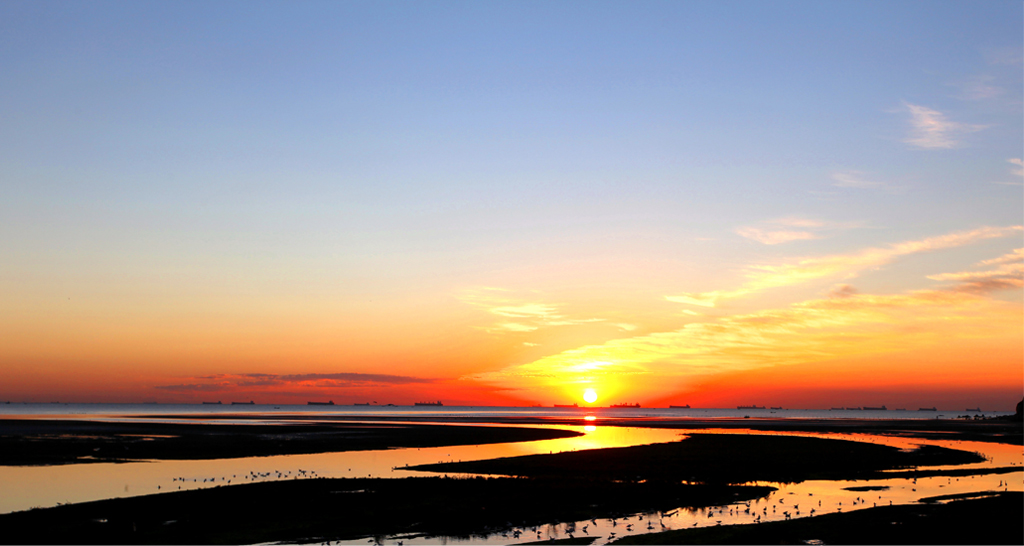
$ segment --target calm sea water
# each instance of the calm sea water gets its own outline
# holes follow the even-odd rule
[[[28,415],[39,416],[71,416],[192,415],[247,414],[263,416],[269,419],[295,414],[332,416],[437,418],[570,417],[590,415],[607,418],[745,418],[812,419],[950,419],[965,415],[989,417],[1012,414],[1012,411],[969,411],[964,408],[946,408],[935,411],[921,411],[915,408],[885,410],[821,409],[654,408],[584,408],[461,406],[340,406],[279,405],[133,404],[11,403],[0,405],[0,416]]]

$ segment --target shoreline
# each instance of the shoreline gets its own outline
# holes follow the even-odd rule
[[[405,535],[409,543],[417,543],[415,536],[471,537],[508,532],[513,528],[652,513],[684,507],[737,506],[737,502],[774,495],[775,485],[811,480],[922,478],[929,472],[945,476],[1020,472],[1022,468],[916,470],[920,466],[968,464],[977,460],[977,454],[929,445],[912,451],[861,441],[798,436],[731,433],[693,433],[681,441],[421,466],[436,472],[478,472],[490,464],[493,471],[533,477],[508,478],[480,477],[324,478],[320,477],[237,484],[77,503],[0,515],[0,525],[17,532],[0,542],[33,543],[242,543],[343,540]],[[483,444],[483,433],[498,441],[554,433],[578,436],[572,431],[524,428],[529,424],[504,422],[489,426],[461,421],[452,424],[354,422],[350,419],[282,424],[205,422],[188,423],[118,422],[37,419],[0,421],[0,425],[38,435],[47,431],[59,442],[60,432],[72,431],[85,439],[106,435],[128,445],[159,446],[160,436],[193,435],[192,440],[215,438],[234,444],[245,436],[271,438],[261,445],[279,451],[290,436],[301,446],[337,447],[371,440],[392,446],[424,442],[447,446],[460,437],[468,445]],[[945,432],[944,423],[930,422],[931,427],[916,433],[936,433],[949,440],[972,430],[956,422],[958,432]],[[204,453],[188,451],[183,443],[177,457],[193,458]],[[768,523],[737,525],[756,534]],[[763,543],[770,535],[754,534],[742,541]],[[827,432],[877,432],[844,426]],[[894,543],[883,527],[876,543]],[[746,420],[736,420],[734,428],[755,428]],[[726,428],[717,420],[703,422],[707,428]],[[734,484],[762,480],[756,487]],[[998,434],[990,427],[978,427],[984,433]],[[594,423],[580,419],[572,424],[579,426]],[[793,425],[772,421],[766,427]],[[853,517],[862,510],[835,515]],[[991,502],[983,498],[956,502]],[[529,542],[533,535],[522,535],[520,542]],[[530,462],[518,470],[507,466]],[[233,450],[256,444],[231,445]],[[1020,516],[1007,525],[1020,525]],[[887,432],[904,434],[902,427]],[[726,527],[697,529],[709,532]],[[631,422],[611,426],[638,426]]]
[[[952,439],[1024,445],[1024,426],[1008,419],[966,420],[960,419],[870,419],[840,418],[834,419],[753,417],[749,418],[605,417],[595,417],[592,421],[583,415],[576,417],[562,417],[426,416],[282,415],[274,414],[275,418],[299,422],[305,421],[359,423],[431,423],[457,425],[463,424],[596,426],[684,429],[747,429],[763,431],[795,432],[884,434],[931,439]],[[179,415],[164,416],[132,415],[133,419],[177,418],[200,421],[239,420],[245,421],[267,419],[266,415],[241,414]]]
[[[473,426],[457,427],[434,424],[365,424],[345,423],[249,424],[243,425],[217,424],[148,423],[42,419],[20,420],[0,419],[0,466],[40,466],[152,460],[199,460],[412,448],[475,445],[542,440],[583,436],[578,432],[554,429]]]

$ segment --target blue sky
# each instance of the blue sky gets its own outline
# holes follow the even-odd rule
[[[739,284],[749,264],[849,252],[973,229],[1021,224],[1023,7],[1019,2],[178,2],[6,2],[0,5],[0,253],[0,290],[43,331],[47,292],[92,293],[99,302],[82,316],[107,313],[102,305],[177,309],[183,319],[206,311],[211,293],[231,312],[270,315],[282,306],[298,310],[322,293],[332,294],[339,314],[364,312],[360,298],[407,302],[446,316],[460,314],[457,293],[475,285],[548,292],[587,306],[579,292],[588,286],[637,313],[651,305],[633,299],[702,292]],[[921,288],[923,276],[957,270],[1020,247],[1020,234],[905,263],[900,273],[860,276],[861,287],[889,292]],[[810,285],[735,304],[748,312],[817,295],[823,286]],[[111,309],[113,325],[133,320]],[[992,295],[1016,302],[1019,290]],[[242,302],[267,297],[273,306]]]

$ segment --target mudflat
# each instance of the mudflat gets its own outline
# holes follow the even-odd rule
[[[625,536],[612,544],[922,544],[1024,544],[1024,493],[993,493],[988,497],[957,500],[944,504],[931,503],[867,508],[846,513],[836,513],[790,520],[748,525],[732,525]]]
[[[418,447],[431,447],[501,443],[572,437],[582,435],[574,431],[515,427],[451,426],[419,424],[323,423],[265,424],[192,424],[145,422],[119,422],[31,419],[0,419],[0,465],[48,465],[157,459],[175,460],[228,458]]]
[[[955,465],[983,462],[984,458],[977,454],[934,446],[924,446],[909,452],[888,446],[843,440],[790,436],[722,434],[694,434],[680,441],[638,446],[512,457],[487,460],[419,465],[409,469],[423,471],[541,477],[586,477],[594,479],[640,481],[653,480],[672,482],[737,483],[756,481],[793,482],[814,479],[863,479],[877,477],[882,471],[920,466]]]
[[[557,417],[541,416],[474,416],[456,415],[434,416],[384,416],[333,415],[325,416],[287,415],[289,421],[300,422],[306,420],[322,422],[357,423],[371,419],[376,422],[413,422],[459,424],[536,425],[557,425],[584,426],[588,425],[699,430],[704,429],[742,429],[762,431],[863,434],[871,434],[945,440],[976,441],[1024,445],[1024,427],[1007,417],[978,420],[952,419],[808,419],[786,418],[720,418],[630,417],[600,416],[595,420],[587,420],[586,410],[581,409],[578,416]],[[212,414],[201,417],[212,422],[219,420],[261,420],[267,417],[257,414]],[[196,419],[196,415],[158,416]],[[150,415],[140,415],[133,418],[141,419],[154,418]]]
[[[325,541],[400,534],[464,537],[545,523],[621,516],[641,512],[751,500],[769,494],[771,487],[624,483],[590,480],[483,478],[460,479],[439,477],[392,479],[308,479],[237,485],[75,504],[0,515],[0,542],[19,544],[237,544],[279,541]]]

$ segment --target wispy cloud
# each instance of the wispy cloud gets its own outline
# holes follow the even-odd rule
[[[1009,253],[999,257],[987,260],[984,260],[978,263],[979,266],[1004,264],[1013,263],[1019,263],[1024,262],[1024,248],[1018,248]]]
[[[1012,158],[1007,160],[1009,164],[1010,163],[1016,166],[1017,168],[1011,170],[1012,174],[1017,176],[1024,177],[1024,160],[1017,158]]]
[[[273,374],[259,373],[235,374],[222,374],[194,377],[190,380],[201,382],[170,385],[154,386],[158,389],[179,392],[200,392],[231,391],[244,388],[280,386],[314,388],[343,388],[385,386],[433,383],[438,379],[385,374],[346,373]]]
[[[801,302],[788,307],[688,324],[681,329],[615,340],[568,350],[528,363],[472,377],[480,380],[507,385],[526,384],[555,387],[583,383],[620,383],[628,377],[657,379],[660,384],[691,376],[828,360],[851,355],[861,356],[910,350],[916,346],[930,346],[957,338],[974,339],[1002,335],[1020,326],[1019,308],[1009,303],[985,297],[983,292],[958,289],[916,291],[889,295],[858,294],[854,288],[843,286],[832,297]]]
[[[996,258],[979,262],[979,266],[989,266],[998,265],[998,268],[979,271],[969,271],[931,275],[927,277],[932,280],[945,281],[955,281],[959,283],[949,288],[953,290],[977,293],[987,293],[995,290],[1024,287],[1024,247]]]
[[[738,235],[769,245],[774,245],[799,240],[809,240],[822,238],[818,235],[808,231],[780,230],[769,230],[753,227],[742,227],[735,230]]]
[[[1003,95],[1006,91],[1005,89],[992,83],[995,78],[987,74],[982,74],[949,85],[959,88],[960,92],[957,96],[960,100],[977,101],[991,99]]]
[[[835,181],[832,185],[837,187],[858,188],[877,188],[885,186],[881,182],[873,180],[868,180],[863,177],[864,173],[859,171],[846,171],[842,172],[833,173],[832,177]]]
[[[743,237],[769,245],[773,245],[800,240],[810,240],[823,238],[816,230],[826,227],[826,223],[818,220],[796,217],[785,217],[764,222],[762,227],[752,226],[737,227],[734,232]]]
[[[775,265],[759,265],[748,268],[747,281],[738,289],[666,296],[667,301],[709,307],[714,307],[719,300],[741,296],[767,289],[792,285],[829,277],[849,277],[863,270],[884,265],[902,256],[961,246],[983,240],[1011,235],[1020,232],[1024,227],[1020,226],[1003,227],[984,227],[973,230],[952,233],[941,236],[893,244],[886,247],[869,248],[853,254],[843,254],[801,259],[795,262]]]
[[[600,318],[578,318],[570,317],[560,310],[561,306],[557,304],[525,301],[517,297],[509,290],[490,287],[480,287],[466,290],[458,297],[461,301],[500,317],[514,319],[513,321],[503,320],[483,329],[492,333],[522,333],[535,331],[541,328],[574,325],[605,321]]]
[[[982,130],[986,126],[961,123],[948,120],[945,114],[923,106],[905,103],[906,108],[910,115],[911,130],[904,142],[922,149],[948,149],[958,146],[962,135]]]

